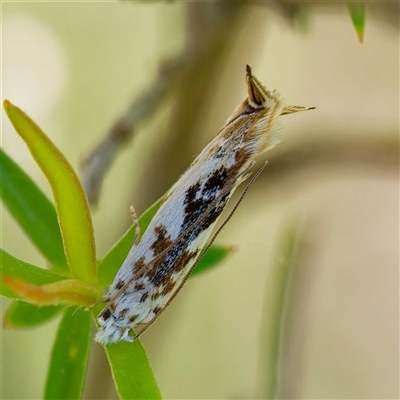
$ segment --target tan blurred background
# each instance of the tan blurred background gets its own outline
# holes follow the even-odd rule
[[[238,245],[239,251],[215,270],[190,280],[172,305],[142,338],[164,398],[189,399],[267,398],[268,306],[265,299],[275,291],[270,271],[282,257],[280,244],[289,226],[298,221],[300,232],[298,255],[290,279],[283,318],[277,398],[308,399],[395,399],[399,397],[399,196],[398,163],[399,103],[399,11],[397,3],[368,3],[364,45],[359,44],[345,4],[272,2],[253,4],[205,3],[96,3],[2,3],[2,96],[24,109],[42,127],[76,167],[101,139],[133,100],[155,82],[172,79],[165,98],[143,123],[134,129],[134,138],[117,156],[106,177],[94,218],[98,255],[102,257],[131,223],[129,205],[133,203],[139,213],[166,191],[246,95],[244,66],[250,63],[256,76],[270,89],[276,89],[292,104],[318,107],[315,111],[283,117],[284,141],[265,156],[270,162],[233,218],[216,241],[221,244]],[[2,399],[32,399],[41,397],[52,343],[58,320],[39,328],[25,331],[9,330],[2,331]],[[85,393],[87,399],[116,398],[102,347],[93,344]],[[16,257],[42,267],[45,263],[8,214],[2,210],[2,247]],[[13,131],[3,112],[2,147],[35,179],[50,198],[50,190],[20,138]],[[180,60],[172,74],[165,60]]]

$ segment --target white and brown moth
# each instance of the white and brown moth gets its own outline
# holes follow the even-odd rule
[[[249,171],[258,155],[275,146],[281,139],[277,123],[280,116],[311,109],[307,107],[285,105],[284,101],[277,92],[267,90],[252,73],[251,68],[247,65],[246,74],[248,97],[235,110],[220,130],[197,157],[168,193],[139,243],[135,243],[118,272],[109,290],[108,295],[101,300],[108,303],[98,316],[99,328],[95,340],[105,345],[123,340],[131,343],[160,315],[181,288],[193,269],[221,213],[237,186],[250,176]],[[129,336],[129,332],[139,325],[144,326],[137,336]]]

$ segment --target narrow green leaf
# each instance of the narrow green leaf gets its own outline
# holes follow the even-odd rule
[[[106,287],[110,285],[134,243],[135,233],[135,227],[133,224],[119,241],[114,245],[100,262],[98,266],[98,283],[100,287]],[[164,196],[158,200],[143,213],[139,219],[139,223],[141,235],[145,232],[152,219],[160,206],[164,197]]]
[[[76,173],[62,153],[50,140],[32,119],[17,107],[13,106],[10,102],[4,101],[4,108],[15,129],[26,143],[34,158],[48,180],[52,189],[65,251],[69,266],[76,278],[91,282],[95,281],[96,271],[96,265],[95,246],[91,216],[86,196],[78,177]]]
[[[236,247],[232,246],[222,246],[214,245],[210,247],[210,248],[202,259],[192,272],[190,277],[197,275],[206,271],[216,266],[226,259],[231,254],[236,251]]]
[[[60,306],[47,306],[41,307],[22,301],[13,301],[7,309],[3,322],[3,326],[10,328],[28,328],[37,326],[50,320],[60,313],[59,312],[64,308]]]
[[[133,343],[119,342],[105,347],[106,354],[110,364],[113,379],[118,393],[121,399],[127,400],[142,399],[161,399],[162,397],[155,379],[145,351],[139,339]]]
[[[53,205],[38,187],[24,171],[5,153],[0,148],[1,173],[0,195],[5,205],[27,235],[46,259],[50,262],[53,267],[58,267],[64,272],[69,271],[68,265],[65,256],[60,230],[58,225],[57,216]]]
[[[79,399],[82,395],[88,359],[91,334],[91,314],[80,309],[67,308],[60,324],[52,352],[51,359],[45,388],[44,399]]]
[[[366,12],[365,4],[361,2],[349,2],[348,5],[348,9],[355,29],[360,42],[361,43],[363,43],[364,37],[365,26]]]
[[[262,332],[262,343],[263,351],[259,352],[263,355],[262,360],[262,371],[266,372],[263,381],[266,379],[266,393],[264,398],[275,399],[278,385],[278,377],[280,353],[281,349],[282,323],[285,313],[285,305],[287,296],[291,273],[296,261],[298,238],[298,226],[292,225],[283,234],[280,245],[281,249],[278,254],[282,255],[280,260],[276,260],[271,267],[268,277],[264,305],[264,318]]]
[[[9,277],[36,285],[43,285],[66,279],[67,278],[59,274],[34,266],[12,256],[1,248],[0,250],[0,259],[1,273]],[[0,284],[0,288],[3,296],[15,299],[20,299],[20,297],[4,284]]]
[[[64,252],[61,235],[54,206],[31,179],[7,154],[0,149],[1,171],[1,177],[0,194],[5,205],[38,249],[51,264],[56,273],[58,269],[65,273],[70,273]],[[23,301],[14,301],[7,310],[3,323],[5,327],[22,328],[33,327],[46,322],[59,313],[64,308],[56,306],[49,306],[39,307]]]

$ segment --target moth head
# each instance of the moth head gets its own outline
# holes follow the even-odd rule
[[[264,85],[252,74],[252,70],[250,66],[246,64],[246,78],[248,89],[248,101],[249,105],[255,109],[264,108],[270,107],[273,103],[277,103],[280,99],[280,95],[275,90],[273,91],[266,89]],[[292,106],[288,106],[284,105],[279,115],[286,115],[302,111],[306,111],[308,110],[315,109],[315,107]]]
[[[256,116],[254,123],[248,134],[248,138],[251,138],[254,145],[255,153],[259,154],[273,147],[281,141],[280,116],[308,110],[315,107],[287,106],[278,92],[266,89],[263,85],[252,73],[251,67],[247,64],[246,69],[246,77],[248,92],[247,105],[252,109]]]
[[[280,120],[279,116],[310,110],[316,107],[288,106],[278,92],[269,90],[253,75],[251,67],[247,64],[246,69],[246,79],[248,92],[248,96],[234,111],[228,118],[224,128],[232,130],[233,124],[242,125],[244,120],[247,119],[252,121],[252,126],[248,130],[245,137],[254,144],[254,152],[259,154],[273,147],[280,142],[281,138]]]

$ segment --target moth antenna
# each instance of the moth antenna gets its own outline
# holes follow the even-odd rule
[[[140,235],[141,231],[140,230],[140,226],[138,218],[135,210],[133,205],[131,205],[130,208],[131,215],[133,220],[133,224],[135,225],[135,233],[134,246],[136,247],[139,243],[140,239]]]
[[[207,252],[215,240],[218,235],[232,217],[235,212],[243,200],[248,191],[265,168],[268,162],[266,160],[263,164],[253,177],[244,190],[239,199],[236,203],[234,207],[225,220],[213,236],[209,243],[203,251],[181,283],[177,287],[174,292],[172,292],[170,296],[161,309],[160,309],[155,317],[145,325],[143,329],[133,337],[133,341],[140,337],[159,317],[166,308],[179,292],[194,269],[196,267]],[[254,162],[251,164],[254,165]]]

